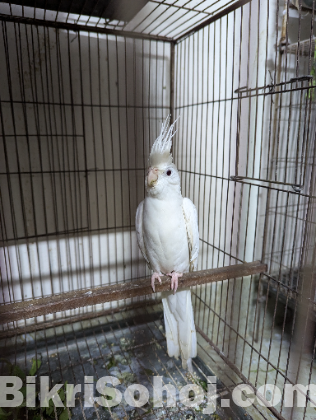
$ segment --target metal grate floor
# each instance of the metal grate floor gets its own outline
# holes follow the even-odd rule
[[[202,405],[192,408],[185,407],[179,400],[178,391],[182,386],[193,383],[206,387],[206,377],[213,374],[197,357],[194,361],[194,374],[192,375],[182,369],[180,360],[170,359],[167,353],[162,312],[143,313],[135,310],[134,316],[126,318],[121,314],[109,317],[100,317],[66,326],[53,328],[27,335],[24,339],[20,336],[6,342],[4,350],[6,359],[26,371],[30,369],[34,358],[42,361],[37,376],[50,376],[50,388],[58,383],[82,384],[83,390],[84,376],[93,376],[95,382],[103,376],[115,376],[122,382],[116,388],[123,393],[129,385],[136,383],[147,387],[150,397],[148,402],[144,407],[135,408],[127,404],[124,397],[119,405],[110,409],[102,407],[92,400],[93,407],[84,407],[84,397],[83,392],[76,394],[76,405],[71,410],[71,418],[80,420],[131,419],[201,419],[205,418],[222,419],[240,419],[240,412],[236,413],[230,408],[217,407],[217,411],[212,415],[202,414],[203,409],[206,405],[206,396]],[[163,384],[173,384],[177,390],[176,407],[167,407],[165,403],[163,408],[154,407],[153,394],[153,376],[163,376]],[[28,410],[28,419],[33,419],[31,410]],[[59,419],[60,412],[57,408],[55,419]],[[8,365],[5,362],[2,366],[3,373]],[[217,392],[221,393],[221,385],[217,384]]]

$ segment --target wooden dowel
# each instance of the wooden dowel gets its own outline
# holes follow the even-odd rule
[[[5,323],[49,314],[72,309],[135,297],[140,296],[149,295],[153,293],[150,283],[150,279],[145,278],[126,283],[104,286],[77,291],[73,291],[53,296],[4,305],[0,306],[0,323]],[[267,270],[267,266],[259,261],[254,262],[234,265],[225,267],[186,273],[179,280],[178,289],[186,288],[193,286],[256,274],[258,274]],[[160,285],[157,281],[156,288],[156,292],[170,291],[170,277],[164,276]]]

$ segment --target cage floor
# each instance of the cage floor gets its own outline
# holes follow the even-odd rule
[[[26,372],[32,367],[32,359],[42,360],[36,375],[50,377],[50,388],[58,383],[82,384],[83,390],[84,376],[93,376],[95,382],[103,376],[116,376],[122,383],[116,387],[123,393],[129,385],[137,383],[147,387],[150,397],[148,403],[142,407],[135,408],[127,404],[124,397],[119,405],[110,409],[98,405],[95,401],[91,401],[94,406],[84,407],[84,392],[76,394],[76,405],[71,410],[71,418],[81,420],[104,419],[141,419],[148,420],[161,418],[174,420],[179,419],[239,419],[245,417],[232,408],[222,408],[218,405],[215,414],[203,414],[203,409],[206,405],[206,395],[203,403],[195,407],[189,408],[180,403],[178,391],[183,385],[194,383],[206,388],[206,376],[213,375],[199,358],[194,359],[194,371],[193,375],[182,369],[181,360],[170,359],[167,353],[162,311],[150,313],[135,313],[133,317],[125,318],[121,316],[102,317],[65,326],[53,328],[27,335],[26,337],[17,337],[11,342],[7,341],[4,351],[6,359]],[[163,408],[154,407],[153,392],[153,376],[163,376],[163,384],[173,384],[177,390],[177,400],[175,407],[167,407],[165,397]],[[42,419],[49,418],[60,419],[61,409],[56,409],[50,418],[42,414]],[[34,411],[28,410],[27,419],[35,419]],[[8,363],[2,363],[2,372],[8,367]],[[221,392],[221,386],[218,382],[216,391]]]

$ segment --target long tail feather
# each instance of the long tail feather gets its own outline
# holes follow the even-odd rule
[[[177,357],[181,354],[183,368],[191,368],[191,358],[196,357],[197,351],[197,346],[196,333],[194,321],[193,309],[191,299],[191,294],[190,290],[186,290],[182,291],[178,291],[175,295],[171,294],[167,297],[163,299],[164,312],[167,346],[169,357]]]

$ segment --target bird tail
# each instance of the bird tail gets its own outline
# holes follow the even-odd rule
[[[171,294],[162,299],[164,310],[164,316],[167,344],[168,356],[177,358],[181,355],[183,369],[192,369],[191,358],[196,357],[197,353],[197,343],[195,326],[194,321],[194,317],[190,290],[184,290],[182,291],[178,291],[175,295]]]

